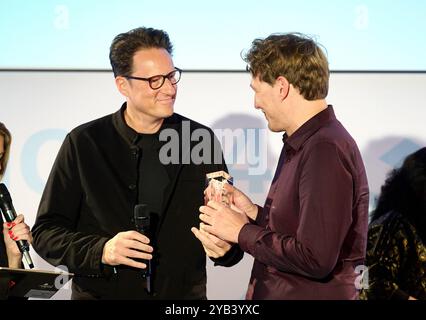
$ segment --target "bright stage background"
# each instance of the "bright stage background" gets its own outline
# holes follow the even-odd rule
[[[251,0],[239,1],[217,0],[213,1],[197,0],[164,0],[160,2],[148,0],[0,0],[0,38],[2,42],[0,53],[0,68],[53,68],[76,69],[109,69],[108,49],[112,39],[117,34],[142,25],[165,29],[176,45],[175,56],[178,66],[185,69],[220,70],[243,70],[245,66],[239,55],[242,50],[247,49],[254,38],[267,36],[271,33],[295,31],[306,33],[315,37],[328,49],[331,70],[426,70],[424,34],[426,30],[426,2],[415,0],[305,0],[301,1],[279,0]]]

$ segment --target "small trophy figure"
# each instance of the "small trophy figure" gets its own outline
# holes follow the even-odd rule
[[[218,172],[213,172],[206,175],[206,182],[209,187],[207,190],[206,198],[207,196],[207,201],[212,200],[222,203],[228,206],[230,206],[232,202],[232,193],[227,192],[225,188],[224,189],[224,184],[233,184],[233,178],[229,174],[224,171],[216,171]]]

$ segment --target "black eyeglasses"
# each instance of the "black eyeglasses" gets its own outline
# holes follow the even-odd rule
[[[172,85],[174,85],[178,83],[181,77],[182,70],[178,68],[174,68],[176,69],[174,70],[169,73],[165,75],[157,75],[147,78],[138,77],[132,76],[124,76],[125,78],[130,79],[146,81],[148,81],[149,85],[150,85],[151,89],[155,90],[161,88],[165,82],[166,78],[170,81]]]

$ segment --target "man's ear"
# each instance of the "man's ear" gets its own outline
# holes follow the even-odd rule
[[[129,89],[129,83],[126,78],[125,78],[121,76],[117,76],[115,79],[115,83],[118,90],[123,96],[128,97]]]
[[[290,89],[290,84],[287,79],[283,76],[279,76],[276,80],[275,86],[276,85],[277,85],[279,90],[280,97],[282,101],[286,99],[289,93]]]

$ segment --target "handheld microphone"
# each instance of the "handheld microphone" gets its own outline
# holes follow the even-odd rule
[[[147,205],[145,204],[137,204],[134,209],[134,219],[136,230],[145,236],[150,237],[151,220]],[[142,269],[142,275],[146,280],[146,289],[148,293],[152,293],[152,283],[151,279],[152,273],[152,267],[151,260],[145,260],[141,259],[141,262],[146,264],[146,269]]]
[[[4,183],[0,183],[0,209],[6,221],[10,223],[14,221],[17,216],[15,210],[13,206],[12,199],[8,190]],[[23,255],[23,256],[30,269],[35,268],[29,252],[29,243],[25,240],[18,240],[16,242],[20,251]]]

